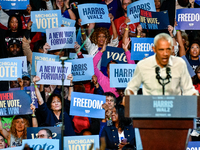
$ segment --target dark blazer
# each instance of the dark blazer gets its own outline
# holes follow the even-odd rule
[[[105,126],[102,132],[102,133],[101,137],[105,137],[106,145],[106,149],[115,149],[117,150],[118,148],[119,141],[118,130],[114,125],[110,126]],[[134,129],[132,125],[128,125],[130,126],[125,126],[124,131],[124,135],[126,139],[127,137],[127,143],[132,145],[135,146],[136,146],[135,141],[135,133]]]

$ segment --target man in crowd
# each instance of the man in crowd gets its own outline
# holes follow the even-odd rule
[[[42,128],[38,133],[37,137],[39,138],[52,139],[52,134],[51,130],[50,130],[46,128]]]

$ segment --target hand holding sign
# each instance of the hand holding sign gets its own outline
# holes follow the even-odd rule
[[[49,49],[51,49],[50,45],[48,43],[44,43],[46,44],[43,46],[44,53],[47,53]]]
[[[122,43],[122,47],[126,53],[127,50],[128,52],[128,47],[131,40],[127,37],[123,40],[125,41]]]
[[[36,84],[36,81],[37,83],[40,79],[40,77],[39,76],[35,76],[33,79],[33,83]]]
[[[70,74],[67,76],[67,80],[70,80],[70,86],[74,85],[73,84],[73,76],[74,75]]]
[[[102,49],[100,51],[103,53],[106,49],[107,39],[105,39]]]

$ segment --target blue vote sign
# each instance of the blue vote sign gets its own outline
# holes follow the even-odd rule
[[[79,116],[94,118],[99,118],[104,119],[105,117],[105,111],[102,107],[102,103],[103,105],[106,101],[106,96],[94,94],[90,94],[77,92],[72,92],[71,97],[70,111],[70,115]]]
[[[0,0],[0,4],[2,7],[2,9],[17,10],[25,10],[26,9],[28,4],[29,4],[29,0]]]
[[[131,60],[141,60],[154,54],[152,47],[153,45],[154,47],[154,38],[131,38]]]

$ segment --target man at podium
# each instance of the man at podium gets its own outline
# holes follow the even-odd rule
[[[165,33],[159,33],[154,39],[154,45],[153,50],[155,53],[154,55],[142,60],[138,63],[134,73],[133,77],[125,90],[125,95],[137,94],[137,92],[141,84],[143,84],[143,95],[198,95],[198,91],[195,90],[193,86],[191,78],[187,69],[187,67],[185,61],[181,58],[173,56],[171,54],[173,50],[173,41],[171,37],[167,34]]]

